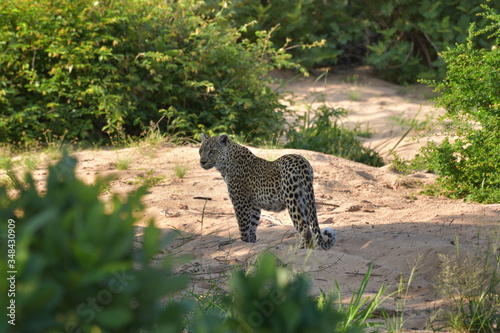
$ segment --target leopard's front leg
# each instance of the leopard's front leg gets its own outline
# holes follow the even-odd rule
[[[233,205],[238,223],[241,239],[246,242],[250,242],[255,243],[257,238],[256,233],[257,227],[260,221],[261,210],[252,206],[249,202],[239,201],[233,201]]]

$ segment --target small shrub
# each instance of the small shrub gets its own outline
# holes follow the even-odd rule
[[[155,173],[154,169],[149,169],[151,170],[148,170],[144,173],[137,176],[136,180],[132,182],[132,184],[137,185],[149,187],[153,187],[155,186],[162,181],[165,180],[166,176],[164,175],[155,176],[154,173]]]
[[[360,101],[362,98],[362,93],[358,91],[354,90],[349,90],[348,95],[348,99],[352,101]]]
[[[426,162],[420,154],[416,154],[414,158],[407,160],[401,157],[397,154],[393,152],[391,155],[394,158],[391,162],[391,169],[404,175],[410,174],[416,171],[420,171],[425,170]]]
[[[177,164],[174,167],[174,172],[176,177],[179,178],[184,178],[185,175],[189,168],[185,165]]]
[[[101,188],[105,187],[107,181],[101,180],[94,186],[87,185],[75,177],[74,168],[77,162],[66,155],[62,160],[50,168],[44,194],[40,193],[30,173],[26,175],[27,183],[14,195],[8,195],[6,187],[0,187],[0,227],[2,244],[8,244],[8,221],[13,221],[15,236],[15,254],[12,258],[2,255],[0,259],[1,266],[5,268],[8,262],[15,274],[15,326],[9,326],[6,320],[0,321],[0,331],[5,332],[13,328],[19,332],[138,332],[142,330],[152,331],[179,332],[183,324],[183,317],[189,309],[188,304],[172,302],[166,306],[161,304],[162,298],[184,288],[187,282],[185,277],[172,275],[172,261],[164,261],[162,269],[150,266],[150,258],[159,251],[159,232],[151,222],[144,232],[142,249],[136,252],[133,248],[135,214],[143,209],[141,199],[147,189],[143,187],[123,200],[115,195],[109,207],[98,199]],[[5,278],[0,281],[0,304],[4,310],[7,306],[8,282]]]
[[[358,137],[358,132],[349,129],[340,122],[341,117],[346,114],[345,110],[339,109],[331,108],[324,104],[314,111],[310,119],[310,111],[303,116],[299,117],[296,124],[286,132],[288,141],[286,147],[291,148],[306,149],[331,154],[354,161],[374,166],[384,166],[383,161],[379,154],[373,150],[364,147]]]
[[[127,170],[129,167],[132,161],[130,158],[131,157],[117,157],[116,166],[118,170]]]

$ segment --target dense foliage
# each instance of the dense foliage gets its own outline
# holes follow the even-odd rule
[[[442,144],[431,143],[422,151],[429,168],[439,174],[438,189],[453,197],[466,197],[472,200],[483,202],[500,202],[500,53],[498,46],[490,49],[481,48],[478,42],[479,38],[489,38],[496,45],[500,45],[500,14],[491,9],[484,15],[490,21],[485,29],[478,29],[472,25],[466,42],[441,54],[448,67],[446,78],[441,82],[429,81],[441,95],[436,101],[438,105],[446,109],[443,121],[448,136]]]
[[[232,19],[239,25],[255,21],[249,32],[257,31],[263,29],[267,30],[279,25],[273,39],[276,45],[288,44],[289,51],[307,67],[330,66],[334,64],[365,64],[372,65],[378,70],[378,74],[386,79],[400,83],[411,82],[423,77],[430,78],[444,73],[444,64],[437,54],[457,42],[465,41],[469,23],[482,21],[476,14],[481,10],[480,5],[488,0],[445,0],[441,1],[391,0],[332,0],[328,1],[320,0],[265,1],[257,0],[235,0],[230,3],[229,10],[232,14]],[[207,0],[207,5],[217,9],[218,0]],[[307,45],[323,43],[324,47],[309,49]]]
[[[0,142],[27,143],[48,141],[63,137],[67,140],[86,139],[96,142],[107,141],[112,137],[123,135],[135,136],[141,134],[153,123],[158,123],[162,131],[187,136],[203,131],[212,132],[245,133],[250,138],[268,139],[280,131],[284,120],[281,113],[283,107],[278,100],[279,95],[269,89],[268,71],[281,66],[293,66],[284,50],[275,50],[266,32],[258,32],[253,43],[241,40],[241,33],[217,13],[209,20],[196,13],[200,4],[194,0],[179,1],[139,0],[98,1],[90,0],[7,0],[0,3],[0,134]]]

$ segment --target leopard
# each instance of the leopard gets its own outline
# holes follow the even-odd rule
[[[299,234],[301,248],[313,248],[317,246],[326,250],[331,248],[336,243],[336,233],[330,226],[321,231],[318,222],[316,205],[313,184],[314,177],[313,168],[306,158],[298,154],[286,154],[273,161],[268,161],[253,154],[248,148],[233,141],[225,134],[211,137],[201,134],[201,144],[199,150],[201,167],[206,170],[214,168],[219,171],[226,184],[230,200],[233,206],[242,242],[257,243],[257,228],[260,222],[261,210],[277,212],[287,209],[295,228]]]

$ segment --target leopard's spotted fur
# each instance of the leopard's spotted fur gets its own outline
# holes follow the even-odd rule
[[[237,219],[242,241],[248,242],[256,242],[256,232],[262,209],[278,212],[287,208],[295,227],[302,237],[301,246],[310,246],[316,243],[323,249],[328,249],[332,247],[337,239],[333,229],[327,227],[322,233],[318,224],[313,185],[313,169],[309,163],[304,157],[294,154],[285,155],[272,162],[265,160],[254,155],[249,149],[229,140],[228,135],[223,135],[209,138],[202,134],[202,141],[200,149],[200,165],[207,170],[214,167],[220,172],[227,186]],[[326,241],[323,235],[327,237]]]

